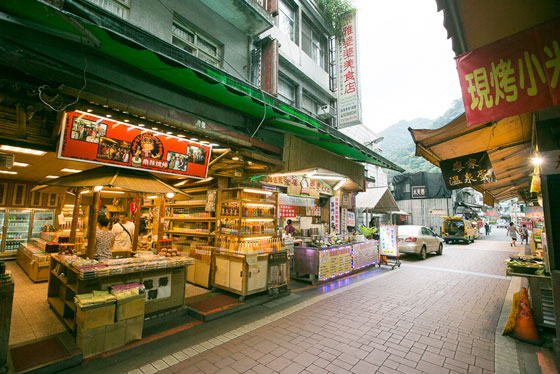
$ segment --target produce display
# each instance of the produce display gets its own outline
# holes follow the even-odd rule
[[[510,260],[506,261],[506,265],[508,266],[508,270],[516,273],[541,275],[544,274],[545,266],[542,258],[533,256],[510,256]]]

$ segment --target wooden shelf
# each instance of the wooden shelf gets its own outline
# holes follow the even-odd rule
[[[67,279],[66,278],[61,276],[58,274],[53,270],[52,269],[51,273],[62,282],[65,284],[67,283]]]
[[[201,218],[191,217],[186,218],[178,217],[163,217],[166,219],[171,220],[175,220],[194,221],[211,221],[216,220],[216,217],[204,217],[206,218],[199,217]]]
[[[167,233],[173,234],[176,235],[197,236],[210,236],[215,234],[210,233],[194,232],[196,231],[191,232],[189,231],[185,231],[167,230],[163,230]]]
[[[264,234],[231,234],[217,233],[216,235],[228,236],[237,237],[276,237],[276,233]]]
[[[275,207],[276,207],[276,202],[274,201],[267,201],[248,199],[231,199],[229,200],[224,200],[220,202],[223,203],[248,203],[264,205],[271,205]]]
[[[64,314],[64,308],[65,302],[64,304],[63,300],[58,297],[48,297],[47,301],[56,312],[62,317]]]
[[[68,300],[65,300],[65,304],[72,309],[75,313],[76,309],[76,305],[75,303]]]
[[[165,204],[166,207],[175,206],[181,207],[184,206],[199,207],[206,206],[206,202],[202,202],[198,203],[175,203]]]

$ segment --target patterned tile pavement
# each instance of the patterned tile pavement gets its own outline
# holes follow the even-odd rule
[[[181,350],[129,372],[129,374],[174,373],[309,373],[457,374],[484,373],[519,373],[515,352],[515,343],[510,339],[501,337],[500,332],[509,311],[507,305],[516,286],[509,278],[503,276],[505,268],[504,261],[510,251],[508,243],[487,241],[470,246],[447,246],[443,256],[431,257],[423,262],[411,260],[404,263],[401,269],[387,272],[309,299],[194,346],[187,346]]]

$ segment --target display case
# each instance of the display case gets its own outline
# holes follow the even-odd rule
[[[73,211],[74,205],[68,204],[63,206],[62,213],[64,218],[62,223],[59,223],[59,230],[67,232],[71,231],[71,227],[73,216]],[[84,221],[84,212],[82,206],[79,209],[79,215],[77,225],[77,231],[83,234],[85,233],[84,226],[85,228]]]
[[[165,209],[165,222],[164,233],[173,240],[174,244],[179,245],[182,249],[186,249],[191,245],[206,245],[211,244],[214,236],[215,224],[216,218],[212,216],[212,213],[206,211],[206,201],[202,199],[193,199],[166,204]]]
[[[277,194],[274,192],[249,188],[223,189],[220,194],[218,213],[218,226],[216,236],[216,249],[213,258],[213,264],[212,286],[240,295],[241,300],[248,295],[268,290],[268,254],[281,252],[281,242],[277,234]]]
[[[31,212],[31,209],[11,209],[8,211],[7,224],[5,250],[6,253],[11,252],[15,254],[21,244],[27,241],[29,237]]]
[[[53,228],[54,218],[54,210],[43,210],[33,209],[33,224],[31,230],[31,238],[39,238],[41,231],[47,231],[42,229],[48,226],[51,232]]]

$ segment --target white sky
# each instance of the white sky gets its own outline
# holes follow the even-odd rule
[[[408,120],[420,117],[434,119],[441,115],[449,108],[452,101],[461,97],[461,92],[452,49],[452,44],[443,25],[443,12],[437,12],[436,0],[353,0],[358,12],[359,49],[363,123],[377,132],[403,119]]]

